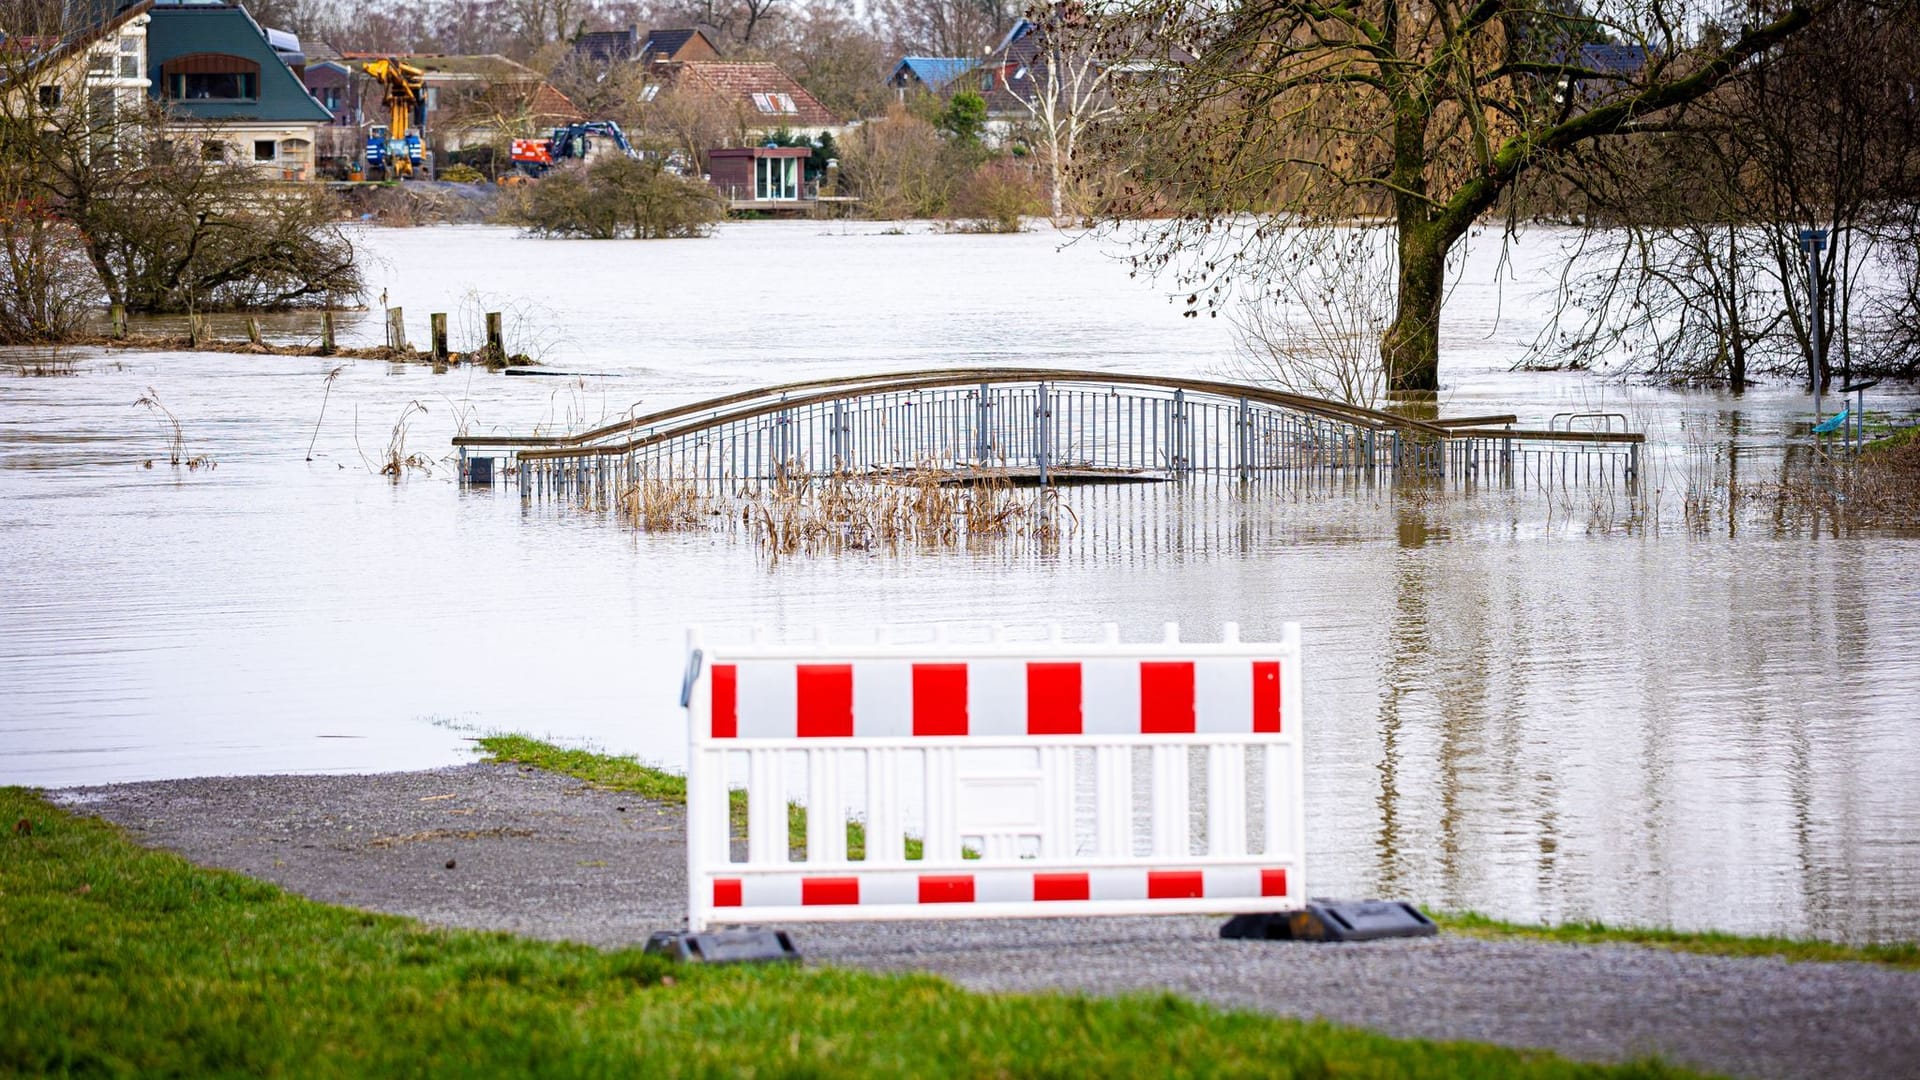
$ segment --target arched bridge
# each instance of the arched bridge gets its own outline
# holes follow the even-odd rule
[[[1616,431],[1517,431],[1510,415],[1428,421],[1252,385],[1212,380],[1062,369],[988,368],[905,372],[807,381],[756,389],[631,418],[568,436],[464,436],[454,439],[464,465],[472,457],[510,457],[524,494],[586,492],[647,477],[720,483],[935,469],[960,477],[986,472],[1036,484],[1219,475],[1243,480],[1392,469],[1513,476],[1516,462],[1523,477],[1548,454],[1563,457],[1555,480],[1635,480],[1643,435]]]

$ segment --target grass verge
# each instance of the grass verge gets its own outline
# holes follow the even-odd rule
[[[314,903],[237,874],[196,868],[175,855],[140,848],[99,820],[75,817],[18,788],[0,788],[0,820],[20,823],[0,835],[0,992],[8,1017],[0,1029],[0,1074],[284,1074],[322,1077],[419,1073],[678,1076],[1033,1075],[1572,1077],[1685,1075],[1652,1062],[1611,1069],[1482,1045],[1398,1040],[1330,1025],[1219,1011],[1164,995],[1109,999],[972,994],[938,979],[797,968],[678,968],[631,950],[609,952],[490,933],[432,930],[411,921]]]
[[[1854,946],[1821,941],[1649,928],[1616,927],[1597,922],[1580,922],[1548,926],[1505,922],[1475,913],[1435,913],[1433,919],[1445,932],[1490,939],[1528,939],[1573,944],[1613,943],[1642,945],[1700,954],[1740,957],[1777,957],[1794,962],[1864,962],[1920,971],[1920,943]]]
[[[490,735],[477,740],[488,761],[531,766],[575,777],[605,790],[630,791],[655,801],[684,805],[686,798],[686,777],[643,764],[633,757],[607,755],[591,751],[570,749],[518,735]],[[790,849],[804,852],[807,833],[806,811],[799,803],[789,803],[787,817]],[[744,835],[747,823],[747,792],[737,790],[730,792],[730,824],[735,835]],[[849,859],[865,858],[866,838],[863,824],[851,819],[846,824]],[[912,861],[923,857],[923,846],[919,838],[905,838],[905,857]]]
[[[1791,961],[1866,962],[1920,970],[1920,944],[1852,946],[1827,942],[1700,932],[1612,927],[1594,921],[1548,926],[1504,922],[1475,913],[1433,914],[1435,921],[1447,932],[1483,938],[1519,938],[1574,944],[1611,943],[1634,944],[1703,954],[1746,957],[1779,956]],[[607,789],[629,791],[660,801],[685,804],[685,777],[639,763],[636,759],[568,749],[518,735],[496,735],[478,740],[492,761],[525,764],[569,775]],[[790,806],[789,823],[793,847],[804,847],[805,826],[804,811]],[[745,793],[734,792],[735,827],[745,827]],[[865,841],[858,822],[849,823],[849,847],[859,857],[855,841]],[[918,858],[918,840],[908,839],[909,858]]]

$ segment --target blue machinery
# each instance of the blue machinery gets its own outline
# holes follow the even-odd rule
[[[464,436],[455,439],[465,477],[469,457],[507,458],[523,498],[607,496],[643,477],[720,485],[935,469],[959,479],[997,474],[1021,483],[1051,484],[1210,477],[1252,481],[1412,472],[1536,486],[1637,484],[1645,435],[1610,430],[1519,430],[1507,415],[1429,421],[1231,382],[1072,370],[1019,368],[924,371],[802,382],[758,389],[645,415],[569,436]]]

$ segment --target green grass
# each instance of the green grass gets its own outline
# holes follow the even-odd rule
[[[1920,969],[1920,943],[1853,946],[1829,942],[1708,932],[1688,932],[1655,928],[1612,927],[1598,922],[1581,922],[1547,926],[1504,922],[1475,913],[1433,914],[1434,921],[1446,932],[1484,938],[1515,938],[1575,944],[1615,943],[1640,945],[1701,954],[1740,957],[1779,957],[1789,961],[1846,962],[1867,962],[1908,969]]]
[[[1844,961],[1867,962],[1920,970],[1920,944],[1852,946],[1825,942],[1701,932],[1610,927],[1596,922],[1543,926],[1504,922],[1474,913],[1434,914],[1434,919],[1445,932],[1484,938],[1523,938],[1572,944],[1623,943],[1723,956],[1779,956],[1791,961]],[[685,778],[639,763],[636,759],[568,749],[516,735],[499,735],[479,740],[491,760],[526,764],[566,774],[609,789],[632,791],[660,801],[685,803]],[[804,847],[805,823],[803,811],[790,806],[789,825],[793,848]],[[858,822],[849,822],[849,846],[856,859],[865,839]],[[745,828],[745,793],[735,791],[733,812],[736,827]],[[919,841],[908,839],[909,858],[919,858]]]
[[[632,950],[610,952],[489,933],[449,931],[305,900],[240,875],[197,868],[175,855],[139,848],[103,822],[69,815],[21,788],[0,788],[0,821],[28,823],[0,834],[0,1074],[361,1076],[398,1074],[602,1076],[1041,1076],[1572,1077],[1685,1075],[1650,1062],[1612,1070],[1483,1045],[1397,1040],[1331,1025],[1220,1011],[1164,995],[1108,998],[973,995],[929,976],[888,976],[795,967],[675,967]]]
[[[591,751],[569,749],[519,735],[492,735],[477,740],[491,762],[527,765],[575,777],[605,790],[630,791],[655,801],[684,805],[686,798],[686,777],[640,763],[635,757],[607,755]],[[804,806],[788,803],[789,848],[799,852],[806,847],[807,826]],[[739,789],[730,792],[730,824],[736,835],[744,835],[747,823],[747,793]],[[861,822],[851,819],[846,824],[849,859],[865,858],[866,836]],[[918,838],[905,838],[905,859],[917,860],[923,857],[923,844]],[[972,858],[978,855],[968,850],[962,856]]]

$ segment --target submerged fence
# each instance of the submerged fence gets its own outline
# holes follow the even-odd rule
[[[1473,476],[1501,482],[1571,484],[1636,482],[1643,436],[1623,431],[1514,430],[1511,416],[1429,421],[1234,383],[1048,369],[982,369],[823,380],[755,390],[665,411],[565,437],[464,436],[455,440],[464,467],[476,457],[507,456],[524,497],[586,498],[611,493],[643,478],[716,485],[931,470],[961,479],[986,472],[1034,484],[1206,477],[1252,480],[1381,472]]]

